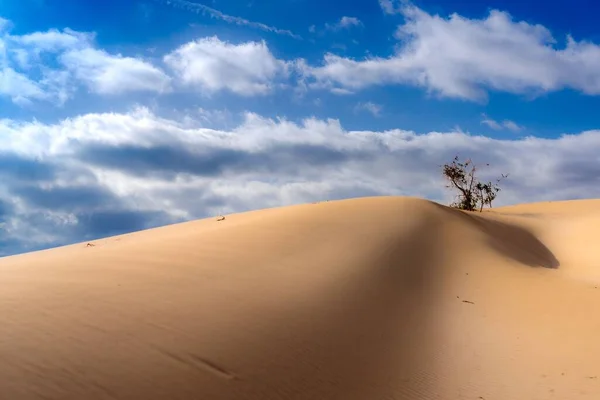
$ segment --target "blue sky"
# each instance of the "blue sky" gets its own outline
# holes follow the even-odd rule
[[[600,34],[595,19],[600,6],[591,1],[507,2],[363,0],[357,2],[297,0],[189,1],[181,0],[0,0],[0,174],[0,254],[12,254],[218,214],[326,199],[383,194],[420,196],[443,202],[453,199],[440,179],[438,166],[457,154],[493,164],[483,174],[511,173],[497,204],[600,196],[600,152]]]

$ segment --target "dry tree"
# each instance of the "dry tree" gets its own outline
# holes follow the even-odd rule
[[[500,178],[496,180],[496,183],[489,182],[485,183],[480,182],[476,176],[477,168],[470,158],[462,163],[457,155],[452,162],[443,166],[443,175],[449,181],[448,188],[459,190],[458,199],[455,203],[451,204],[452,207],[468,211],[474,211],[479,209],[480,213],[485,205],[492,207],[492,202],[495,200],[500,189],[498,185],[501,180],[507,178],[509,174],[502,174]]]

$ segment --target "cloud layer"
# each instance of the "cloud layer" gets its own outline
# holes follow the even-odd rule
[[[503,173],[511,173],[496,204],[600,196],[600,162],[596,149],[600,147],[600,131],[591,131],[554,140],[531,138],[514,141],[496,140],[460,132],[432,132],[422,135],[402,130],[380,131],[346,131],[339,121],[309,118],[297,124],[284,119],[275,120],[248,113],[238,126],[225,130],[203,128],[206,110],[186,116],[186,123],[160,117],[143,107],[127,113],[86,114],[51,125],[7,120],[0,121],[0,138],[3,150],[0,154],[0,222],[4,228],[0,239],[0,253],[5,254],[90,239],[174,222],[232,212],[312,201],[370,195],[404,195],[421,196],[444,202],[452,201],[452,193],[443,187],[439,165],[452,159],[457,154],[492,166],[481,170],[482,178],[494,178]]]
[[[164,93],[173,90],[194,90],[203,96],[223,91],[243,96],[265,95],[277,88],[295,87],[304,90],[328,90],[336,94],[350,94],[372,86],[393,85],[417,86],[436,96],[484,102],[491,90],[530,96],[569,88],[590,95],[600,95],[600,45],[585,41],[578,41],[569,36],[562,46],[546,27],[515,20],[506,12],[493,10],[483,19],[471,19],[455,14],[445,17],[430,14],[414,6],[381,0],[385,12],[402,14],[404,21],[397,29],[395,36],[398,42],[393,55],[387,58],[375,57],[354,59],[327,52],[320,63],[310,63],[303,59],[279,60],[264,41],[247,41],[227,42],[215,37],[206,37],[190,41],[163,55],[161,59],[150,59],[110,53],[96,47],[94,34],[67,29],[33,33],[25,35],[10,35],[8,21],[0,32],[0,94],[8,97],[18,104],[27,104],[33,101],[51,101],[62,105],[81,86],[98,95],[110,95],[134,92]],[[204,6],[178,0],[171,3],[188,9],[192,7],[220,19],[244,25],[249,24]],[[356,17],[343,16],[337,23],[328,25],[326,29],[339,31],[363,25]]]
[[[0,118],[0,255],[64,244],[207,216],[312,201],[371,195],[412,195],[450,203],[453,194],[446,190],[438,166],[458,155],[492,167],[481,170],[482,177],[491,179],[510,172],[496,205],[520,202],[600,197],[600,131],[589,131],[552,140],[528,137],[517,140],[496,140],[459,131],[418,133],[398,129],[386,131],[347,131],[339,120],[311,118],[293,122],[283,117],[271,119],[253,113],[235,114],[225,108],[178,112],[177,117],[165,118],[158,108],[138,107],[122,113],[87,113],[50,123]],[[434,95],[483,102],[491,90],[532,95],[569,88],[591,95],[600,94],[600,48],[595,44],[568,38],[562,47],[545,27],[511,19],[510,14],[493,10],[483,19],[470,19],[454,14],[446,18],[430,14],[401,1],[380,0],[386,14],[402,14],[405,20],[396,31],[397,46],[392,57],[355,59],[327,53],[319,63],[278,58],[264,41],[226,41],[216,37],[197,38],[174,46],[153,57],[110,52],[99,47],[94,34],[67,29],[12,35],[10,22],[0,19],[0,95],[23,107],[38,102],[53,105],[63,105],[81,91],[114,99],[130,93],[160,94],[185,92],[208,97],[222,92],[236,97],[267,96],[281,90],[324,90],[347,96],[369,87],[388,84],[417,86]],[[291,36],[291,32],[221,13],[217,10],[181,0],[169,0],[172,5],[232,23]],[[496,120],[484,115],[481,123],[492,129],[517,132],[525,129],[511,120]],[[380,116],[384,105],[362,99],[354,99],[355,111]],[[341,37],[343,30],[363,25],[357,18],[345,17],[327,27]]]
[[[428,13],[412,5],[405,5],[397,9],[391,1],[381,0],[381,5],[386,13],[400,12],[405,17],[405,23],[399,26],[395,36],[400,42],[395,54],[388,58],[373,57],[359,61],[327,53],[321,66],[307,68],[306,73],[313,81],[313,86],[357,91],[373,85],[398,84],[418,86],[440,96],[478,101],[486,101],[488,91],[493,90],[519,94],[539,94],[569,88],[591,95],[600,95],[600,46],[586,41],[577,41],[569,35],[564,46],[560,46],[549,30],[542,26],[514,20],[508,13],[493,9],[485,19],[470,19],[454,13],[447,18]]]

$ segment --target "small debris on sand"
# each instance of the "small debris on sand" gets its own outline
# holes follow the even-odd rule
[[[466,300],[462,300],[463,303],[474,304],[476,304],[474,302]]]
[[[91,243],[87,243],[86,246],[87,247],[94,247],[95,245]]]
[[[217,221],[221,221],[225,220],[225,216],[219,216],[218,218],[217,216]]]

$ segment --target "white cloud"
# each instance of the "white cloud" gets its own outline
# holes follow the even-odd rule
[[[326,55],[322,66],[311,68],[305,72],[322,87],[339,87],[355,90],[374,85],[401,84],[420,86],[440,96],[485,101],[489,89],[519,94],[536,94],[570,88],[592,95],[600,95],[600,46],[589,42],[578,42],[569,36],[564,47],[559,46],[547,28],[522,21],[514,21],[508,13],[492,10],[485,19],[470,19],[454,13],[447,18],[429,14],[413,6],[405,6],[400,9],[406,22],[399,27],[396,35],[401,41],[396,53],[388,58],[373,57],[362,60],[355,60],[330,54]],[[384,10],[391,10],[389,1],[381,1]]]
[[[268,48],[265,42],[248,42],[237,44],[222,41],[216,37],[210,37],[187,43],[164,57],[165,63],[171,67],[182,84],[195,87],[203,93],[209,95],[215,92],[225,90],[244,96],[263,95],[269,93],[273,88],[273,81],[278,77],[287,75],[287,64],[275,58]]]
[[[14,103],[22,105],[29,104],[33,100],[42,100],[47,98],[48,96],[42,87],[37,83],[31,80],[23,74],[17,72],[13,69],[9,67],[0,69],[0,95],[9,96]]]
[[[69,51],[63,54],[60,59],[67,69],[80,81],[86,84],[91,91],[101,94],[117,94],[135,91],[144,91],[163,92],[169,90],[171,78],[158,68],[147,62],[137,58],[123,56],[119,54],[113,55],[101,50],[86,48],[85,49]]]
[[[261,23],[252,21],[236,16],[227,15],[216,9],[207,6],[203,4],[195,3],[183,0],[154,0],[157,2],[169,5],[195,13],[207,15],[213,18],[221,20],[225,22],[242,26],[246,26],[281,35],[285,35],[297,39],[301,39],[300,36],[288,30],[281,29]]]
[[[325,24],[326,29],[334,31],[338,31],[344,29],[349,29],[353,27],[360,27],[364,25],[358,18],[354,17],[343,16],[337,23],[333,24]]]
[[[483,115],[483,119],[482,119],[481,123],[495,130],[500,130],[502,129],[502,125],[498,122],[490,118],[485,115]]]
[[[127,113],[87,114],[50,125],[34,122],[0,121],[0,162],[8,167],[0,169],[0,217],[7,227],[0,235],[0,252],[3,243],[15,241],[14,247],[59,244],[151,225],[238,211],[319,200],[368,195],[414,195],[445,202],[452,201],[452,193],[446,190],[438,166],[458,155],[472,158],[478,164],[490,163],[491,167],[480,169],[481,179],[492,179],[503,173],[510,173],[496,204],[589,197],[600,197],[599,167],[597,150],[600,146],[600,130],[552,139],[526,138],[519,140],[497,140],[461,132],[432,132],[422,135],[403,130],[375,131],[347,131],[338,120],[309,118],[297,123],[282,119],[275,120],[248,113],[240,124],[230,128],[205,128],[203,116],[219,114],[205,109],[186,118],[164,119],[143,108]]]
[[[383,108],[383,106],[372,102],[365,102],[363,103],[358,103],[355,107],[355,111],[366,111],[370,113],[375,117],[379,117]]]
[[[64,47],[72,39],[76,41],[82,39],[82,35],[78,36],[71,31],[59,32],[54,30],[18,36],[8,34],[8,27],[3,34],[0,28],[0,96],[5,96],[9,98],[16,104],[24,106],[36,101],[53,101],[60,105],[65,101],[61,94],[66,90],[57,86],[56,72],[40,63],[39,57],[42,52],[49,51]],[[5,19],[4,25],[8,24]]]
[[[9,36],[8,40],[25,47],[36,53],[45,52],[56,52],[73,49],[90,47],[95,35],[91,33],[82,32],[78,32],[67,28],[62,32],[56,29],[51,29],[45,32],[35,32],[18,36]]]
[[[524,127],[520,126],[513,121],[508,120],[504,120],[502,123],[505,128],[514,132],[517,132],[522,130],[523,128]]]
[[[332,88],[331,91],[333,94],[340,95],[349,95],[354,94],[354,92],[350,90],[342,88]]]
[[[76,85],[73,81],[71,76],[68,71],[60,70],[50,70],[43,70],[43,76],[39,82],[45,88],[46,92],[55,103],[62,106],[65,102],[71,98],[77,89]]]
[[[147,92],[164,93],[172,90],[172,77],[150,61],[141,58],[109,53],[94,46],[95,34],[65,29],[61,31],[52,29],[44,32],[35,32],[22,35],[0,35],[0,69],[2,76],[0,95],[9,96],[16,104],[28,104],[34,101],[50,101],[60,105],[65,103],[81,86],[85,86],[89,92],[104,95],[113,95],[134,92]],[[286,62],[275,58],[264,41],[233,44],[222,41],[216,37],[207,37],[183,45],[163,57],[164,62],[170,67],[182,90],[193,89],[208,95],[224,90],[244,96],[264,95],[272,91],[274,87],[286,87],[286,80],[294,69],[295,62]]]
[[[0,48],[2,55],[0,67],[0,94],[11,98],[13,102],[23,105],[36,101],[50,101],[62,106],[75,92],[78,84],[85,84],[91,92],[102,94],[115,94],[136,91],[148,91],[163,92],[170,88],[170,78],[162,71],[143,59],[113,54],[94,48],[95,34],[66,29],[62,31],[51,29],[44,32],[36,32],[20,35],[0,35]]]
[[[506,129],[514,132],[518,132],[524,129],[524,128],[513,121],[509,120],[504,120],[500,122],[490,118],[487,115],[483,114],[481,123],[495,130],[501,130]]]

